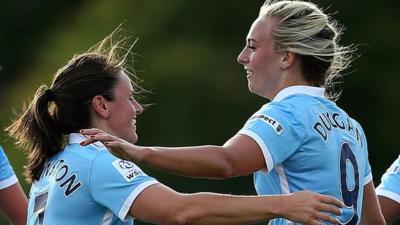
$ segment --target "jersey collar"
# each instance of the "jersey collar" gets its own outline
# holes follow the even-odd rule
[[[298,94],[304,94],[317,97],[324,97],[325,89],[323,88],[309,86],[305,86],[297,85],[295,86],[290,86],[283,89],[274,97],[272,101],[275,102],[281,101],[283,99],[291,95]]]
[[[69,140],[69,144],[79,144],[83,141],[87,139],[87,137],[79,133],[70,133],[68,138]],[[100,142],[96,142],[91,144],[89,145],[94,147],[99,150],[103,150],[108,149]]]

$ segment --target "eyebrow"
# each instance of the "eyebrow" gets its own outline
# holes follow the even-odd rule
[[[254,39],[250,38],[248,38],[247,41],[247,43],[253,42],[256,43],[260,43]]]

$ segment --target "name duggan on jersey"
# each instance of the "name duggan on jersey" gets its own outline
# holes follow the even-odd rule
[[[348,117],[346,118],[342,118],[340,117],[341,115],[335,112],[334,113],[330,112],[324,112],[326,113],[321,113],[318,117],[319,119],[314,123],[313,128],[325,141],[328,139],[330,132],[334,129],[340,129],[344,131],[346,131],[352,134],[357,140],[360,145],[363,146],[362,139],[362,134],[357,127],[354,126],[352,119]]]
[[[78,180],[77,176],[75,173],[71,174],[68,175],[69,168],[67,164],[65,163],[63,159],[59,160],[58,160],[47,162],[44,167],[40,178],[41,179],[46,176],[52,176],[59,185],[59,186],[62,190],[65,187],[64,193],[66,197],[68,197],[82,186],[82,182]]]

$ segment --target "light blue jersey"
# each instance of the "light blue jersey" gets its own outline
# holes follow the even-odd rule
[[[69,139],[69,143],[64,150],[49,159],[42,172],[39,180],[34,182],[31,187],[28,211],[28,225],[122,225],[133,224],[133,220],[128,213],[131,206],[135,199],[143,190],[151,185],[158,183],[155,179],[148,176],[132,162],[122,160],[115,157],[99,142],[83,147],[79,143],[87,138],[79,134],[70,134]]]
[[[1,146],[0,147],[0,190],[3,189],[4,189],[18,182],[18,181],[17,177],[16,177],[12,167],[10,164],[8,159],[3,150]]]
[[[254,175],[254,181],[256,190],[259,195],[278,194],[284,194],[304,190],[309,190],[314,192],[333,196],[343,201],[346,206],[343,214],[339,219],[343,224],[352,225],[360,224],[364,186],[372,180],[371,169],[368,161],[367,142],[361,126],[334,103],[324,97],[324,89],[320,88],[304,86],[291,86],[279,92],[272,102],[265,105],[253,115],[249,119],[239,133],[249,136],[256,141],[263,153],[267,170],[258,171]],[[295,224],[290,221],[282,219],[270,220],[271,225]]]
[[[377,188],[376,191],[377,195],[383,196],[391,199],[396,202],[400,204],[400,156],[398,157],[388,169],[384,175],[382,176],[381,183]]]

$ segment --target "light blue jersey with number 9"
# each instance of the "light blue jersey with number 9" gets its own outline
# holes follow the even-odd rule
[[[345,112],[334,103],[324,97],[324,89],[320,88],[303,86],[292,86],[281,91],[275,98],[250,117],[239,133],[251,137],[259,146],[264,156],[267,170],[258,171],[254,175],[255,187],[259,195],[274,194],[284,194],[303,190],[307,190],[322,194],[333,196],[343,201],[346,206],[343,210],[343,214],[338,219],[342,224],[351,225],[359,224],[361,216],[364,186],[372,180],[371,170],[368,160],[367,142],[361,126]],[[295,224],[283,219],[270,220],[271,225]]]

